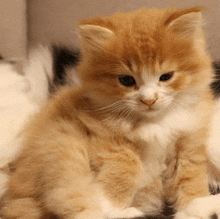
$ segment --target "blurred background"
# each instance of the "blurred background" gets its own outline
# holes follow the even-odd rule
[[[25,56],[28,48],[40,43],[46,44],[49,43],[54,43],[60,45],[64,45],[73,48],[79,47],[78,38],[75,29],[77,22],[80,18],[85,18],[90,17],[96,14],[107,16],[119,10],[124,11],[129,11],[136,10],[144,6],[149,8],[153,7],[162,8],[169,6],[184,7],[203,6],[207,7],[204,13],[204,17],[206,24],[204,28],[206,35],[208,47],[212,57],[215,60],[220,60],[220,0],[145,0],[6,0],[0,0],[0,53],[3,57],[19,59]]]

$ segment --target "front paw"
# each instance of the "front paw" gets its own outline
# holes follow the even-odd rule
[[[116,219],[123,218],[127,218],[125,219],[132,218],[142,217],[144,216],[143,212],[142,212],[139,210],[133,207],[129,207],[131,208],[126,208],[125,210],[113,212],[109,213],[107,217],[108,219],[113,218],[118,218]]]
[[[104,217],[102,217],[101,212],[98,212],[89,210],[85,210],[83,211],[76,216],[75,219],[104,219]]]
[[[187,209],[183,210],[179,212],[176,213],[175,218],[176,219],[201,219],[201,218],[196,216],[192,216],[185,210]]]
[[[197,198],[190,202],[188,206],[183,210],[179,212],[176,213],[175,218],[176,219],[220,219],[220,194],[218,195],[205,197],[201,198]]]

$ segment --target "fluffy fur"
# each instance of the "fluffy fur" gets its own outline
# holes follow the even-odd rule
[[[179,10],[174,8],[169,8],[162,10],[144,8],[136,12],[128,13],[117,13],[108,18],[97,17],[79,22],[78,29],[82,47],[82,60],[78,68],[78,72],[81,80],[80,85],[61,90],[31,121],[23,133],[23,149],[12,165],[15,170],[8,183],[8,187],[3,199],[1,213],[4,219],[25,218],[37,219],[52,212],[62,218],[71,219],[75,218],[80,219],[123,218],[156,214],[162,210],[164,200],[172,203],[177,213],[176,218],[181,218],[190,202],[195,198],[209,196],[208,186],[206,145],[209,134],[209,126],[215,105],[209,84],[213,75],[210,59],[206,51],[201,26],[201,8],[195,8]],[[133,77],[135,83],[131,83]]]
[[[31,115],[39,111],[39,108],[47,101],[49,93],[48,90],[48,78],[52,78],[52,69],[49,69],[51,60],[50,50],[42,47],[41,45],[30,53],[29,60],[25,61],[23,70],[19,72],[15,66],[19,64],[1,61],[0,66],[0,129],[1,136],[0,145],[0,198],[5,190],[5,185],[8,178],[9,170],[8,163],[10,163],[16,155],[20,149],[20,135],[24,127]]]
[[[210,159],[217,168],[220,169],[220,163],[219,159],[220,155],[220,148],[217,148],[216,145],[220,145],[219,133],[220,133],[219,127],[220,121],[220,116],[218,112],[220,111],[220,100],[218,100],[218,103],[216,111],[217,111],[214,115],[214,117],[212,123],[212,129],[211,134],[212,134],[209,139],[208,149],[208,153],[211,159]]]
[[[212,190],[214,191],[218,191],[219,189],[220,183],[220,176],[219,172],[220,168],[220,143],[219,136],[220,130],[219,126],[220,122],[220,100],[218,97],[216,107],[212,121],[210,131],[210,135],[208,139],[207,146],[207,152],[209,159],[211,168],[209,170],[210,185]]]

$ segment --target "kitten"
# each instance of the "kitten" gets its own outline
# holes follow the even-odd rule
[[[80,21],[77,27],[82,47],[82,59],[77,69],[80,77],[80,85],[61,89],[31,121],[23,133],[23,150],[13,163],[15,170],[8,183],[8,187],[2,201],[1,215],[6,219],[23,218],[37,219],[52,213],[62,218],[92,219],[111,218],[130,218],[161,213],[164,200],[173,204],[177,218],[186,218],[185,210],[190,202],[199,197],[209,196],[207,169],[206,142],[209,135],[209,125],[215,105],[213,94],[209,85],[213,74],[210,58],[206,51],[202,29],[201,8],[180,9],[171,8],[160,9],[141,9],[135,12],[120,12],[108,17],[97,17]]]

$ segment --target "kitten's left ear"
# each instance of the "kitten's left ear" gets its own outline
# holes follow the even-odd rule
[[[175,12],[175,13],[171,15],[169,19],[165,22],[167,24],[171,31],[177,34],[182,37],[187,38],[194,38],[197,31],[202,25],[202,13],[201,13],[203,9],[202,7],[194,7],[196,8],[187,9]]]
[[[78,31],[81,42],[87,46],[92,47],[95,49],[100,49],[105,46],[106,42],[111,38],[115,35],[114,34],[110,29],[96,25],[84,24],[83,25],[79,25],[77,29]]]

